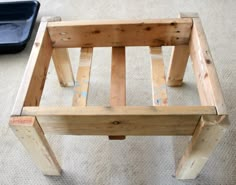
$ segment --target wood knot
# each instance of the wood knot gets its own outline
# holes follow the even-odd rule
[[[117,125],[121,124],[120,123],[120,121],[113,121],[112,124]]]
[[[211,60],[210,59],[206,59],[206,63],[209,64],[211,64]]]
[[[170,25],[172,26],[176,26],[178,24],[175,22],[171,22]]]
[[[151,29],[151,27],[146,27],[145,29],[146,31],[150,31]]]
[[[96,34],[98,34],[102,32],[100,30],[96,30],[91,33]]]

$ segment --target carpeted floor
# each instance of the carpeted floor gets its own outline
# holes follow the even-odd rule
[[[168,18],[176,18],[179,12],[198,12],[201,18],[215,63],[225,97],[231,123],[230,127],[196,180],[179,181],[174,178],[176,166],[188,142],[189,137],[128,137],[123,141],[109,141],[107,137],[75,136],[48,136],[49,141],[63,169],[62,177],[45,177],[36,167],[23,147],[8,127],[9,116],[23,75],[38,25],[36,25],[30,42],[25,50],[17,55],[0,55],[0,184],[71,184],[86,184],[139,185],[169,185],[174,184],[183,185],[232,185],[236,184],[236,128],[235,124],[236,118],[235,110],[236,104],[235,92],[236,68],[236,7],[235,1],[231,0],[222,1],[218,0],[195,1],[173,0],[145,0],[141,1],[129,0],[106,1],[100,0],[95,1],[91,0],[69,0],[65,1],[41,0],[41,7],[38,19],[46,15],[59,15],[65,20],[143,19]],[[151,92],[150,67],[147,48],[127,48],[127,105],[152,105]],[[88,105],[109,105],[109,92],[111,59],[111,48],[95,48]],[[41,105],[72,105],[73,88],[61,88],[56,77],[54,66],[50,65],[45,88],[42,99]],[[199,100],[192,70],[191,63],[189,63],[182,88],[168,88],[170,105],[199,105]],[[80,51],[79,49],[70,49],[70,55],[73,66],[74,74],[76,73]],[[165,63],[167,68],[169,62],[171,47],[164,48]]]

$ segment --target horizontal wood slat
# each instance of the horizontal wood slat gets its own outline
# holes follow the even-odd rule
[[[32,115],[36,116],[44,132],[58,134],[81,135],[110,135],[114,136],[127,135],[192,135],[201,115],[216,115],[215,107],[173,107],[161,106],[159,107],[73,107],[69,108],[65,107],[50,108],[38,107],[25,107],[23,110],[23,115]]]
[[[73,115],[84,116],[97,116],[106,115],[110,116],[115,115],[147,115],[151,116],[160,115],[214,115],[216,114],[216,110],[214,106],[127,106],[107,107],[93,106],[90,106],[86,107],[24,107],[23,110],[22,115],[62,115],[69,116]]]
[[[110,105],[113,106],[125,106],[126,104],[126,64],[125,47],[113,47],[112,50],[112,59],[111,74],[111,78],[110,97]],[[118,140],[125,139],[125,136],[109,136],[109,139],[114,140]]]
[[[201,22],[202,21],[198,18],[193,18],[193,22],[194,22],[192,30],[191,38],[190,43],[190,53],[191,59],[193,63],[194,70],[197,81],[198,89],[201,102],[202,105],[210,105],[215,106],[219,115],[226,115],[227,113],[226,107],[223,95],[219,81],[217,73],[215,68],[214,63],[207,41]]]
[[[74,95],[72,105],[75,106],[86,106],[87,102],[88,92],[89,89],[90,75],[92,60],[93,52],[93,48],[81,48],[79,65],[77,74],[76,79],[74,90]]]
[[[179,45],[188,44],[192,25],[192,19],[186,18],[182,19],[160,19],[154,20],[132,21],[76,21],[72,21],[52,22],[48,23],[48,27],[51,39],[54,47],[107,47],[112,46],[116,47],[129,46],[154,46],[175,45]]]
[[[151,66],[152,88],[153,104],[154,106],[159,105],[168,105],[168,99],[167,95],[166,84],[165,71],[163,58],[162,53],[162,48],[160,47],[150,47],[151,62]]]

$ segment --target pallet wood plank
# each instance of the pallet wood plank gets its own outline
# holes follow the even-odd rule
[[[216,71],[206,38],[205,34],[202,27],[200,19],[197,14],[188,14],[182,14],[182,16],[186,17],[188,16],[193,18],[193,26],[189,45],[190,49],[190,56],[193,63],[193,66],[197,82],[198,89],[201,102],[202,105],[214,105],[216,108],[216,112],[218,115],[213,116],[209,116],[203,115],[200,120],[195,130],[192,138],[184,154],[179,163],[176,173],[176,177],[179,179],[192,179],[196,178],[204,166],[220,139],[223,135],[229,125],[229,121],[227,116],[226,109],[223,97],[218,78]]]
[[[142,107],[128,107],[124,106],[110,107],[92,107],[70,107],[25,107],[23,110],[23,115],[29,115],[36,116],[45,133],[63,134],[86,135],[110,135],[114,136],[129,135],[192,135],[198,121],[201,115],[215,115],[216,113],[215,107],[179,107],[158,106]]]
[[[47,22],[41,22],[39,27],[33,47],[28,61],[22,81],[20,86],[14,106],[13,110],[11,114],[14,115],[20,115],[22,110],[23,106],[35,106],[39,105],[46,77],[51,56],[52,52],[52,47],[50,38],[48,33],[47,26]]]
[[[154,136],[161,135],[165,136],[180,135],[192,135],[196,126],[200,116],[196,115],[178,116],[120,116],[95,116],[91,117],[87,116],[37,116],[41,126],[45,133],[53,134],[72,135],[108,135],[113,137],[118,135],[118,139],[123,139],[119,136]]]
[[[198,89],[201,102],[202,105],[211,105],[216,106],[217,112],[220,115],[226,115],[227,113],[226,106],[224,100],[223,94],[221,88],[218,77],[210,51],[204,31],[201,22],[200,18],[193,18],[193,25],[190,43],[190,53],[191,59],[193,63],[194,70],[197,81]]]
[[[58,47],[110,47],[139,46],[154,46],[175,45],[179,45],[188,44],[192,25],[192,20],[189,18],[183,18],[181,19],[162,19],[152,20],[134,21],[136,20],[128,21],[72,21],[52,22],[48,24],[50,36],[53,42],[53,47],[57,48]]]
[[[166,89],[166,84],[165,73],[164,64],[163,60],[162,51],[161,47],[150,47],[151,63],[152,84],[152,86],[153,106],[160,105],[168,105],[168,99]]]
[[[53,51],[52,56],[54,64],[57,74],[60,85],[64,87],[71,86],[75,85],[74,84],[74,78],[73,73],[69,56],[67,48],[54,48]]]
[[[176,173],[176,178],[179,179],[195,179],[198,175],[204,166],[216,146],[225,132],[227,127],[228,127],[229,121],[228,123],[228,118],[224,116],[218,116],[219,121],[213,120],[213,121],[208,119],[207,116],[202,116],[195,130],[192,138],[184,154],[179,163]]]
[[[88,92],[89,89],[90,75],[92,60],[93,52],[93,48],[81,48],[80,59],[77,75],[74,90],[74,94],[72,106],[86,106],[87,102]]]
[[[112,48],[112,61],[111,78],[110,97],[110,105],[113,106],[124,106],[126,103],[126,79],[125,60],[125,49],[124,47],[120,47],[118,48]]]
[[[125,106],[126,104],[126,72],[125,51],[125,47],[113,47],[112,50],[112,60],[111,79],[110,99],[110,105],[113,106]],[[125,136],[109,136],[109,139],[114,140],[118,140],[125,139]]]
[[[110,106],[106,107],[98,106],[76,107],[39,107],[31,106],[29,107],[24,107],[22,113],[22,115],[48,115],[46,116],[53,115],[58,115],[71,116],[75,115],[82,116],[95,116],[95,115],[99,116],[106,115],[110,116],[115,115],[125,115],[123,116],[130,115],[146,115],[150,116],[163,115],[182,115],[180,116],[189,115],[214,115],[216,114],[216,110],[214,106],[118,106],[112,107]]]
[[[55,156],[48,143],[40,126],[35,117],[31,116],[23,116],[19,117],[11,117],[10,120],[10,124],[9,124],[15,134],[24,146],[37,165],[42,171],[45,175],[56,175],[56,176],[60,175],[61,171],[61,169],[58,162],[57,161]]]

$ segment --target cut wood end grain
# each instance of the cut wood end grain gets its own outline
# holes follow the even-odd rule
[[[11,117],[9,123],[10,127],[12,125],[20,125],[18,126],[22,125],[27,126],[32,126],[35,121],[35,117],[29,116],[17,116],[15,117]]]

